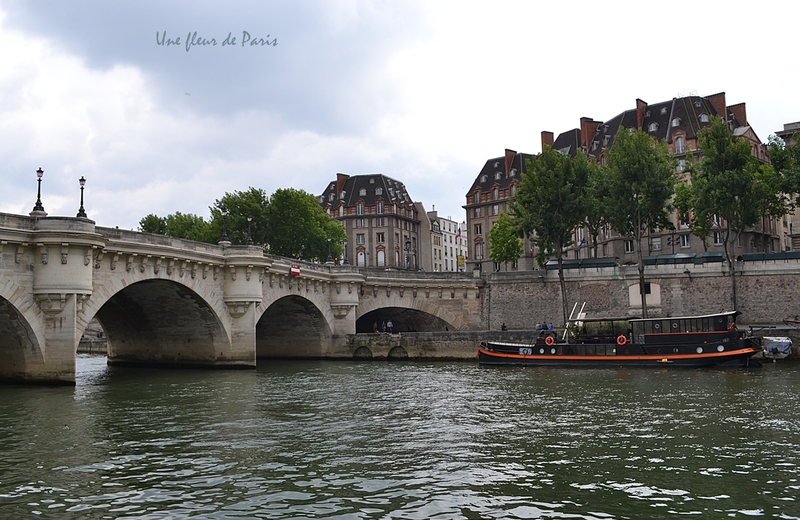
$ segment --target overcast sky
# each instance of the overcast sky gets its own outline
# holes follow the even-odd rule
[[[49,215],[75,216],[79,205],[78,177],[86,177],[85,210],[98,225],[134,229],[145,214],[195,213],[208,219],[210,206],[225,193],[262,187],[267,193],[289,186],[319,195],[338,172],[358,174],[379,172],[405,183],[411,198],[456,220],[464,219],[465,195],[487,158],[502,156],[505,148],[538,154],[542,129],[558,133],[577,127],[582,115],[603,121],[634,107],[636,97],[653,104],[692,91],[703,96],[726,91],[727,104],[746,103],[748,119],[762,142],[788,122],[800,121],[800,69],[796,66],[798,2],[600,2],[334,1],[147,2],[73,1],[51,2],[0,0],[0,212],[29,214],[36,200],[36,168],[43,167],[42,202]],[[214,45],[186,47],[187,34],[193,33]],[[235,44],[222,44],[229,35]]]

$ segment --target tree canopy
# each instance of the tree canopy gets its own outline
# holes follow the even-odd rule
[[[251,187],[247,191],[227,193],[210,207],[211,221],[206,221],[197,215],[177,213],[162,217],[150,213],[139,222],[141,231],[217,244],[222,238],[224,226],[229,241],[235,245],[246,245],[249,236],[254,244],[263,247],[267,253],[313,261],[326,261],[328,257],[328,238],[331,239],[331,251],[334,256],[340,256],[342,242],[346,239],[345,230],[339,222],[330,218],[322,209],[315,196],[301,190],[291,189],[279,189],[269,198],[263,190]]]
[[[573,230],[585,220],[587,212],[585,191],[595,165],[581,151],[574,157],[545,146],[542,152],[528,161],[526,170],[521,177],[519,188],[511,206],[516,226],[525,236],[530,237],[538,249],[537,259],[542,265],[546,249],[556,255],[558,262],[559,281],[561,286],[563,319],[565,324],[567,320],[566,288],[563,271],[563,249],[572,244]]]
[[[518,235],[518,231],[511,218],[508,213],[501,213],[490,229],[488,237],[490,250],[489,257],[493,262],[506,264],[515,261],[523,255],[523,245],[521,240]]]
[[[607,198],[604,204],[608,220],[614,228],[624,236],[629,236],[634,240],[639,270],[639,285],[643,317],[647,317],[646,292],[644,273],[642,240],[646,233],[671,226],[669,216],[671,208],[669,202],[674,194],[677,178],[674,172],[675,161],[669,152],[665,141],[657,142],[649,135],[641,130],[632,131],[621,128],[607,154],[608,174],[608,185]]]

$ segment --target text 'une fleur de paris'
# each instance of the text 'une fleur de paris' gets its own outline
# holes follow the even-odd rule
[[[202,47],[209,46],[217,46],[218,42],[216,38],[207,38],[199,36],[197,32],[189,32],[184,41],[179,37],[172,39],[167,37],[167,32],[163,30],[163,33],[157,32],[156,37],[157,45],[162,46],[179,46],[184,45],[187,53],[194,46]],[[221,46],[235,46],[239,44],[243,47],[248,46],[252,47],[277,46],[277,38],[270,39],[269,33],[265,38],[251,36],[248,31],[242,31],[242,38],[237,42],[237,37],[233,36],[231,32],[221,41]]]

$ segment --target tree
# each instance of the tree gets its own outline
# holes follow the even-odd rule
[[[159,217],[154,214],[150,214],[140,220],[139,224],[140,228],[143,232],[160,234],[173,237],[193,240],[203,242],[213,241],[212,230],[209,225],[202,217],[192,214],[185,214],[177,212],[163,217]]]
[[[519,188],[511,206],[512,213],[517,228],[524,236],[531,237],[538,250],[537,259],[543,265],[545,249],[553,253],[557,258],[562,301],[563,323],[567,325],[567,312],[566,287],[563,270],[563,249],[571,244],[574,228],[583,222],[586,215],[585,194],[590,170],[593,166],[590,160],[581,152],[575,157],[556,151],[546,145],[541,153],[528,161],[526,171],[522,174]]]
[[[163,217],[159,217],[154,214],[149,214],[139,221],[139,227],[142,232],[147,233],[159,234],[163,235],[166,234],[166,219]]]
[[[269,253],[294,258],[301,257],[307,260],[327,261],[330,243],[330,253],[337,258],[341,253],[341,244],[347,237],[343,226],[324,212],[315,196],[304,191],[290,188],[277,190],[270,199],[266,215],[269,225],[265,233]]]
[[[767,153],[771,164],[776,173],[780,176],[781,188],[783,192],[792,196],[792,206],[800,205],[800,131],[791,137],[788,144],[781,138],[775,135],[770,135],[767,149]]]
[[[255,244],[263,246],[268,243],[267,232],[269,225],[267,214],[269,203],[268,198],[264,190],[251,187],[246,191],[240,192],[226,193],[221,199],[217,199],[210,209],[212,217],[211,226],[217,238],[211,242],[216,244],[221,238],[224,215],[227,211],[227,232],[230,242],[235,245],[245,245],[249,235]]]
[[[698,147],[702,156],[697,168],[691,168],[691,202],[694,212],[719,216],[724,224],[721,229],[725,259],[731,279],[733,307],[737,308],[736,272],[730,249],[745,229],[754,225],[765,215],[782,216],[786,210],[785,200],[781,194],[780,180],[771,167],[760,163],[752,153],[752,146],[750,142],[734,135],[723,119],[715,117],[709,126],[700,131],[698,138]]]
[[[644,271],[642,240],[650,231],[670,227],[669,215],[670,207],[669,202],[675,190],[676,176],[674,172],[675,161],[669,153],[666,142],[657,142],[646,133],[640,130],[631,131],[622,127],[617,134],[607,156],[608,172],[608,196],[605,205],[609,222],[621,235],[632,237],[636,245],[639,276],[639,286],[643,317],[648,317],[646,301],[646,289]]]
[[[499,264],[502,263],[506,264],[516,260],[524,254],[522,242],[518,235],[518,231],[511,218],[507,213],[501,213],[499,217],[492,226],[488,234],[490,250],[489,256],[492,261]]]

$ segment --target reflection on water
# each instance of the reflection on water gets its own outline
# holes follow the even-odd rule
[[[800,367],[781,363],[750,371],[591,370],[482,368],[470,363],[267,362],[254,371],[155,370],[107,367],[104,358],[80,357],[76,388],[0,387],[0,511],[9,518],[33,515],[54,518],[475,518],[662,518],[671,516],[800,518],[798,469],[800,418],[795,402],[800,390]]]

